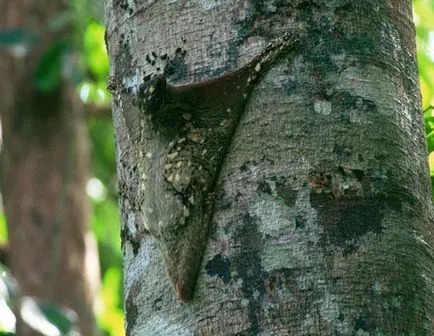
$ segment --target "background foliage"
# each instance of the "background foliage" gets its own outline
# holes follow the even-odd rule
[[[122,279],[120,239],[119,234],[119,216],[117,203],[114,146],[114,138],[111,120],[109,116],[88,118],[89,133],[92,141],[92,177],[88,184],[87,191],[93,207],[91,227],[98,240],[103,285],[101,290],[98,317],[99,326],[109,335],[117,336],[124,335],[123,324]],[[104,41],[104,35],[102,1],[74,0],[71,4],[71,18],[74,22],[75,32],[71,41],[66,44],[63,40],[51,50],[51,54],[47,55],[48,61],[55,63],[48,67],[42,62],[39,70],[42,74],[37,74],[35,79],[42,86],[54,85],[60,66],[56,55],[73,47],[81,52],[73,76],[83,102],[87,104],[108,105],[111,99],[105,89],[109,66]],[[419,69],[423,107],[431,176],[434,182],[434,2],[430,0],[414,0],[414,16],[416,25]],[[4,216],[0,212],[0,244],[7,242],[7,228]],[[0,317],[0,331],[2,328],[2,321]]]
[[[414,18],[416,25],[416,38],[418,53],[419,74],[422,98],[422,102],[425,124],[425,128],[427,136],[427,144],[429,155],[429,160],[431,180],[434,186],[434,2],[431,0],[413,0],[414,12]]]

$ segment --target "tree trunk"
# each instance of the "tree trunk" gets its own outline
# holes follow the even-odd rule
[[[125,267],[124,277],[127,335],[434,335],[433,241],[431,192],[421,114],[411,2],[407,0],[391,1],[269,1],[195,1],[123,2],[106,0],[107,39],[112,75],[113,103]],[[233,137],[220,134],[227,121],[237,126]],[[226,106],[242,109],[240,123],[226,112]],[[215,141],[228,148],[225,156],[217,153]],[[255,77],[260,79],[251,93],[246,89]],[[220,161],[212,166],[214,156],[208,157],[209,148]],[[261,66],[272,57],[271,71]],[[196,285],[194,265],[200,266]],[[212,221],[207,240],[207,218]],[[164,70],[165,76],[149,77]],[[207,248],[202,262],[202,245]],[[199,173],[198,162],[206,173]],[[278,40],[266,49],[267,42]]]
[[[10,251],[8,257],[9,267],[21,286],[24,294],[40,297],[71,308],[78,313],[80,330],[86,335],[94,335],[95,323],[92,307],[97,283],[91,283],[89,278],[98,279],[98,261],[96,245],[88,233],[89,206],[85,189],[89,174],[89,146],[83,116],[83,106],[73,86],[65,79],[51,91],[43,92],[35,86],[35,72],[41,61],[41,56],[61,39],[70,38],[71,34],[70,27],[55,32],[48,25],[69,9],[61,1],[55,0],[39,2],[16,0],[1,2],[0,17],[4,31],[23,31],[25,36],[20,45],[26,49],[23,55],[18,48],[3,49],[0,58],[0,72],[3,77],[0,85],[1,117],[3,133],[2,164],[2,189],[5,211],[8,222]]]

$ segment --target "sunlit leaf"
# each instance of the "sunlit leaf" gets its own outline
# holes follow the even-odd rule
[[[104,39],[104,26],[99,24],[95,22],[91,22],[88,27],[86,31],[84,41],[87,64],[91,71],[99,78],[106,78],[108,73],[109,67],[108,59]]]
[[[109,331],[111,336],[120,336],[125,334],[123,313],[121,309],[120,310],[122,300],[120,296],[123,294],[119,290],[122,285],[122,277],[120,268],[111,268],[106,273],[103,282],[102,299],[104,303],[104,311],[99,317],[99,324],[105,329]]]
[[[117,204],[112,200],[108,200],[104,202],[94,202],[94,214],[92,217],[92,228],[94,232],[97,237],[98,241],[104,242],[104,244],[109,244],[114,251],[118,251],[120,256],[120,246],[119,223],[119,210]],[[105,256],[101,256],[102,258]]]
[[[6,218],[5,217],[4,212],[0,212],[0,244],[5,243],[8,241],[8,234]]]
[[[427,141],[428,147],[428,151],[431,152],[434,150],[434,131],[433,131],[427,135]]]

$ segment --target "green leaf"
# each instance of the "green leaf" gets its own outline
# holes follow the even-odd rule
[[[85,34],[84,40],[84,44],[86,61],[87,65],[93,74],[99,79],[105,80],[108,74],[109,69],[109,65],[108,58],[105,46],[104,37],[104,26],[99,24],[95,22],[91,22],[88,27]]]
[[[117,204],[112,200],[108,200],[99,203],[97,202],[93,202],[93,211],[94,213],[91,220],[93,232],[94,232],[100,245],[102,244],[112,252],[106,251],[106,254],[100,256],[100,258],[105,260],[108,256],[112,260],[107,260],[103,262],[103,266],[113,265],[120,261],[121,252],[120,248],[119,223],[119,210]]]
[[[14,336],[15,334],[15,333],[4,331],[0,331],[0,336]]]
[[[4,213],[5,212],[0,212],[0,244],[5,243],[8,241],[8,232],[6,219]]]
[[[50,91],[57,87],[60,81],[62,70],[62,62],[63,58],[69,50],[69,43],[65,40],[61,40],[52,44],[41,56],[38,63],[33,75],[36,87],[40,90],[45,92]]]
[[[431,152],[434,150],[434,131],[430,132],[427,136],[427,139],[428,151]]]
[[[122,276],[120,268],[111,268],[106,273],[103,280],[103,285],[101,294],[104,305],[104,310],[102,314],[98,316],[98,323],[105,329],[110,331],[110,335],[116,336],[125,334],[124,327],[124,316],[122,308],[122,294],[120,289],[122,289]]]

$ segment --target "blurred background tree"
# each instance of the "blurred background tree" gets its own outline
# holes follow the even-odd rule
[[[1,163],[1,188],[5,216],[2,218],[2,239],[8,242],[8,249],[3,249],[2,259],[12,272],[2,267],[0,289],[0,329],[13,332],[17,318],[17,332],[21,335],[53,335],[55,330],[63,334],[71,334],[76,327],[85,335],[98,335],[95,326],[95,312],[98,319],[98,328],[114,335],[123,334],[120,262],[121,262],[115,185],[113,132],[111,128],[109,98],[104,89],[108,70],[108,63],[104,45],[104,31],[102,25],[96,23],[103,18],[102,2],[49,0],[42,2],[30,2],[22,0],[7,0],[0,3],[0,72],[4,80],[0,83],[1,117],[3,137]],[[105,286],[100,291],[100,275]],[[4,217],[8,222],[7,237]],[[103,257],[98,258],[98,249]]]
[[[91,233],[96,237],[99,254],[99,262],[102,285],[94,303],[89,303],[95,311],[98,327],[108,335],[124,335],[123,324],[122,279],[118,208],[116,194],[116,182],[113,132],[110,107],[110,98],[105,89],[109,68],[104,42],[103,0],[73,0],[67,9],[60,6],[60,0],[52,0],[44,2],[35,2],[27,13],[28,17],[8,26],[7,23],[16,20],[16,12],[24,18],[25,11],[19,7],[23,0],[7,0],[0,5],[0,58],[2,64],[0,71],[4,79],[11,70],[11,63],[5,63],[3,58],[19,54],[26,45],[35,39],[41,39],[44,34],[51,37],[39,51],[34,61],[34,69],[31,73],[32,88],[42,92],[44,99],[52,99],[56,88],[62,87],[65,80],[74,88],[81,99],[82,116],[73,123],[81,122],[86,125],[90,141],[90,175],[85,174],[86,179],[82,194],[89,199],[91,210],[88,214]],[[434,184],[434,2],[430,0],[414,0],[414,16],[416,25],[420,79],[431,174]],[[2,301],[1,297],[13,299],[15,294],[12,275],[16,277],[20,286],[25,288],[20,272],[16,273],[11,264],[11,257],[14,247],[5,250],[6,244],[15,244],[11,236],[14,224],[13,219],[20,207],[15,207],[8,212],[5,202],[10,225],[8,230],[4,214],[0,214],[0,242],[4,248],[0,254],[0,260],[12,267],[12,274],[3,268],[3,284],[7,285],[4,290],[0,280],[0,330],[13,331],[13,325],[10,321],[14,314],[5,303],[12,305],[12,300]],[[71,303],[55,299],[56,295],[47,295],[47,291],[53,291],[48,282],[45,288],[38,293],[42,297],[75,309],[82,319],[81,311]],[[24,87],[16,81],[5,82],[0,88],[7,95],[6,85],[13,86],[19,100],[24,98]],[[37,15],[42,13],[49,8],[39,29],[26,30]],[[27,188],[41,189],[39,184],[34,187],[14,181],[9,182],[15,189],[19,186],[24,189],[18,195],[25,195]],[[14,155],[21,157],[29,157],[28,151],[33,147],[25,137],[27,146]],[[4,149],[8,140],[4,123],[5,103],[0,111],[3,125]],[[55,325],[59,325],[59,319],[53,319],[41,305],[43,315]],[[68,130],[72,125],[64,125],[64,129],[56,123],[54,135]],[[27,127],[28,121],[20,111],[21,117],[13,121]],[[8,193],[3,180],[1,193],[6,198]],[[40,270],[39,264],[33,263],[34,272]],[[13,65],[24,67],[25,62]],[[39,158],[43,162],[51,162],[45,158]],[[33,251],[38,257],[42,257],[38,251]],[[34,179],[30,181],[36,184],[38,180]],[[49,147],[49,152],[53,152],[53,147]],[[65,152],[72,151],[67,146]],[[42,129],[43,134],[50,133]],[[69,136],[78,136],[78,132]],[[82,157],[75,160],[87,160]],[[31,267],[28,263],[22,267]],[[80,155],[87,156],[85,151]],[[87,228],[87,223],[81,226]],[[80,270],[85,275],[84,268]],[[73,164],[71,169],[77,167]]]

